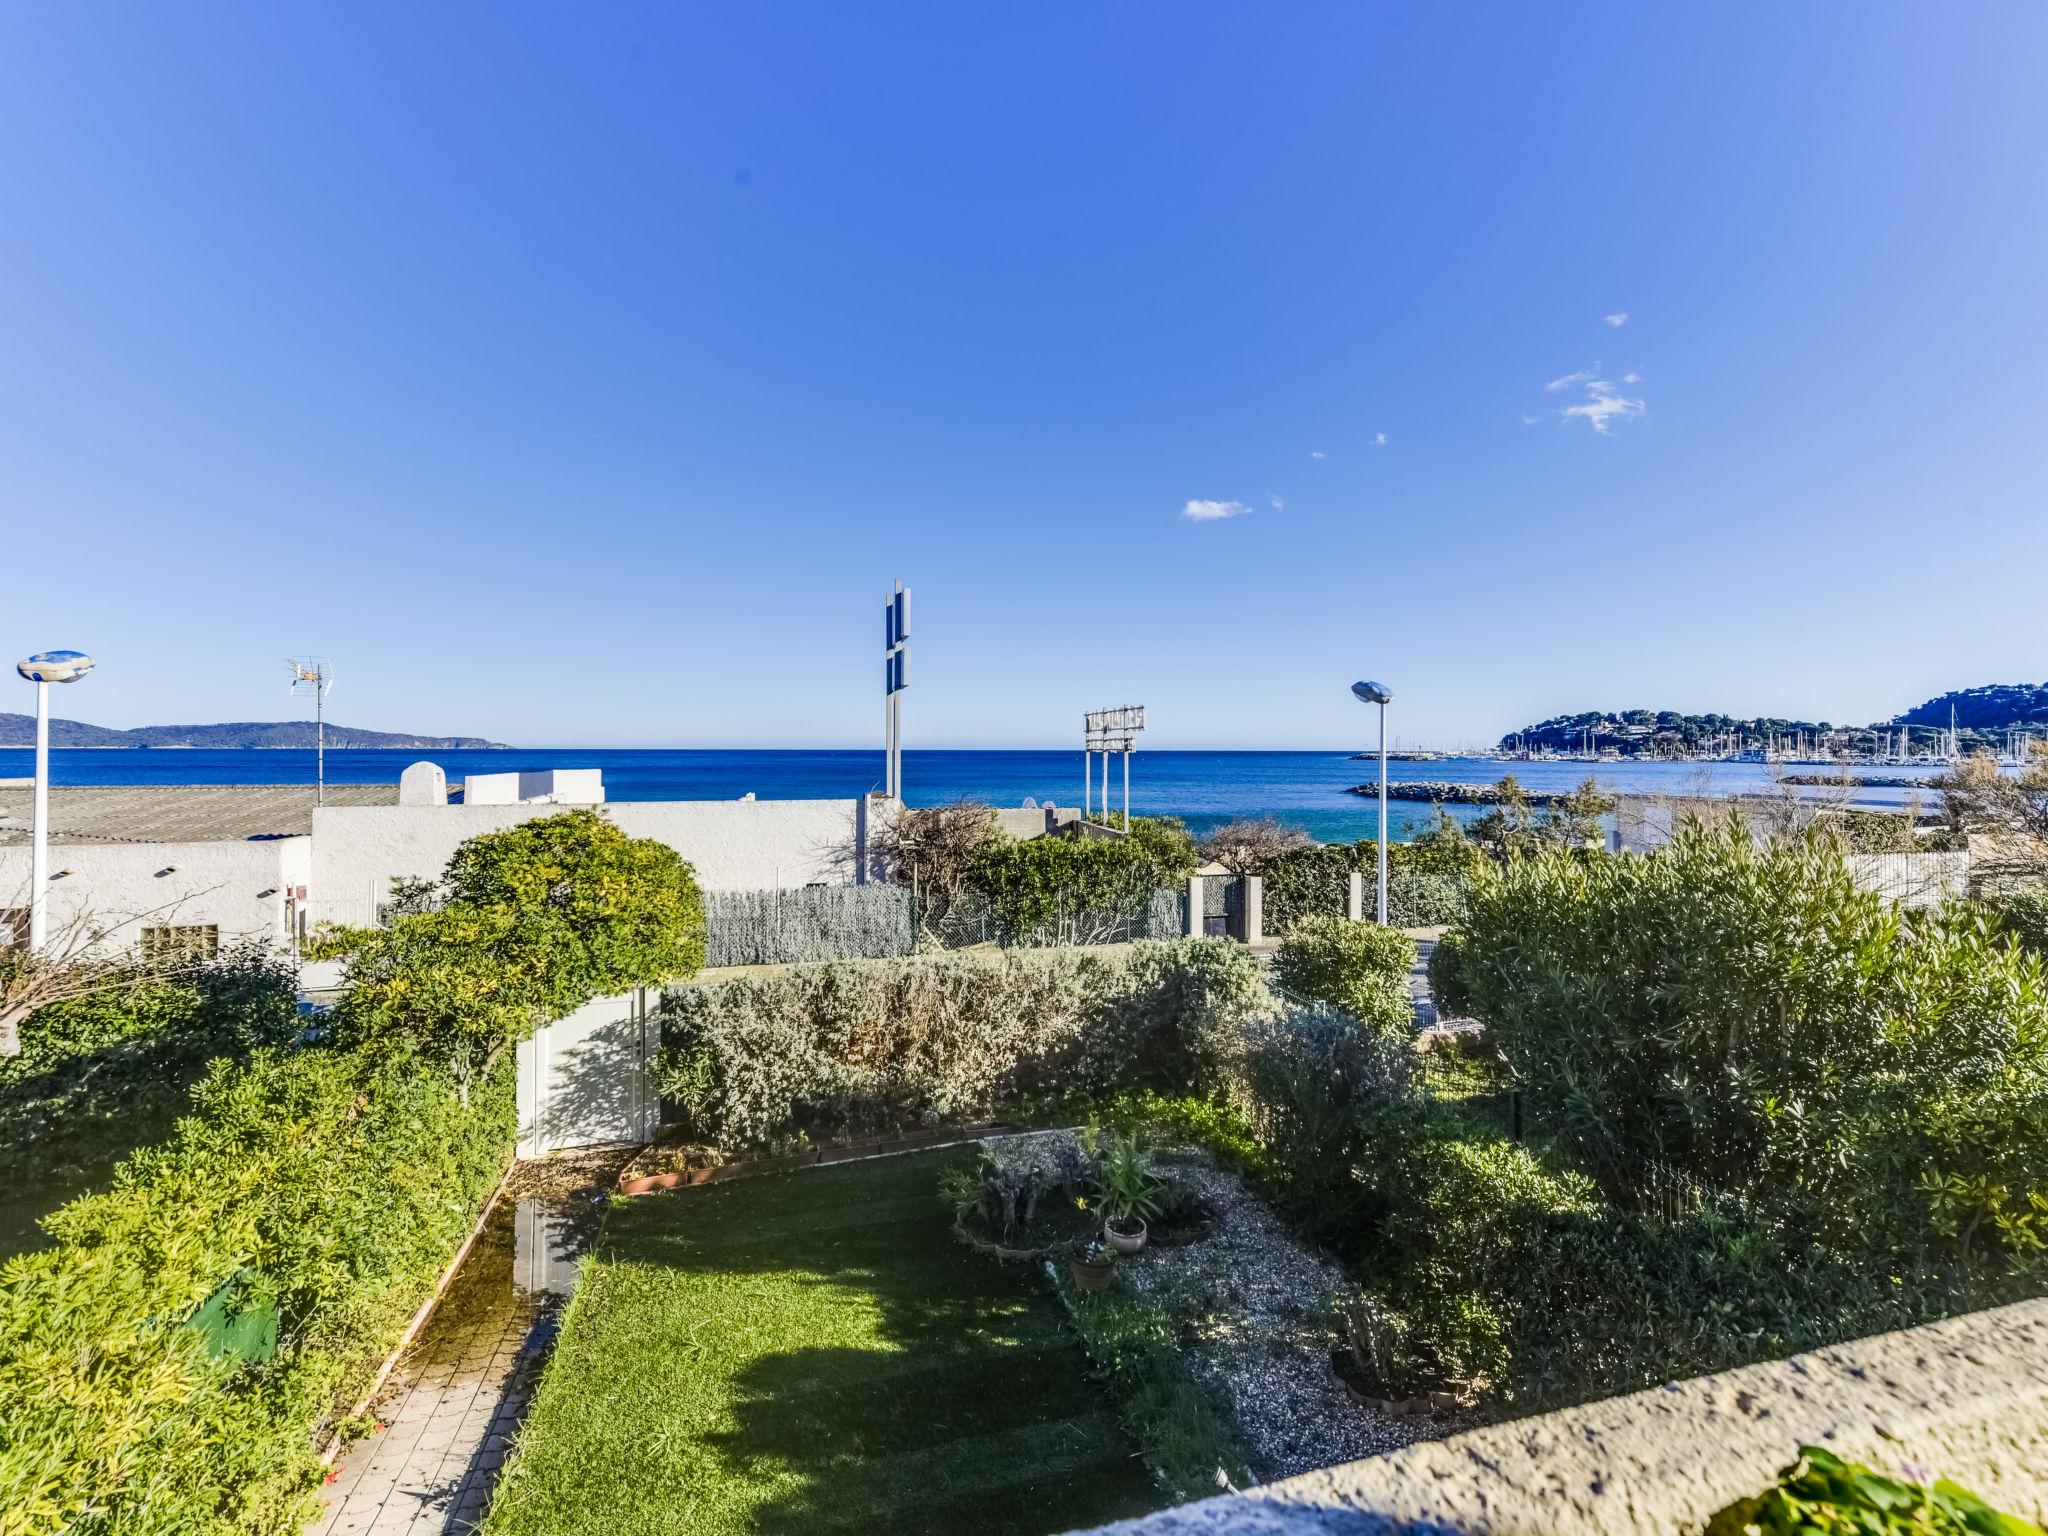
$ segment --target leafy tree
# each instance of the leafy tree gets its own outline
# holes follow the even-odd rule
[[[324,935],[315,952],[344,959],[351,987],[336,1012],[343,1031],[358,1035],[398,1034],[411,1038],[447,1065],[464,1099],[508,1046],[591,999],[690,975],[702,965],[704,938],[702,901],[689,867],[674,850],[654,840],[630,838],[596,811],[577,809],[467,840],[452,858],[433,904],[420,899],[383,929],[338,930]]]
[[[1315,846],[1313,840],[1301,829],[1272,817],[1235,819],[1216,827],[1202,838],[1200,848],[1204,856],[1239,874],[1261,874],[1273,860],[1294,851]]]
[[[1906,1252],[1943,1230],[1972,1245],[1997,1237],[2009,1251],[2029,1250],[2048,1235],[2048,994],[2040,965],[1969,911],[1911,914],[1854,885],[1838,842],[1825,837],[1760,842],[1737,817],[1683,823],[1670,847],[1646,856],[1541,854],[1480,871],[1469,887],[1469,913],[1439,968],[1447,1005],[1482,1019],[1541,1122],[1603,1191],[1628,1202],[1652,1167],[1746,1198],[1796,1204],[1867,1236],[1891,1232]]]
[[[1200,856],[1195,840],[1180,818],[1168,816],[1156,817],[1133,816],[1127,831],[1127,839],[1142,850],[1152,862],[1159,886],[1172,885],[1187,881],[1199,866]],[[1121,828],[1123,822],[1122,813],[1117,813],[1113,823]]]
[[[1578,788],[1555,803],[1537,809],[1527,791],[1512,774],[1499,781],[1500,800],[1471,825],[1470,840],[1496,859],[1531,856],[1543,848],[1583,848],[1600,846],[1604,836],[1603,817],[1615,810],[1615,801],[1602,793],[1590,775]]]
[[[1431,823],[1422,833],[1405,844],[1398,844],[1389,850],[1392,864],[1419,872],[1457,877],[1468,875],[1484,855],[1467,834],[1464,825],[1441,804],[1434,807]],[[1373,845],[1364,842],[1362,849]]]

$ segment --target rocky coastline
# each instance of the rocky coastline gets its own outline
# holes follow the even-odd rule
[[[1502,804],[1506,797],[1498,784],[1471,784],[1440,781],[1389,782],[1386,792],[1389,800],[1479,806]],[[1567,792],[1524,789],[1519,793],[1527,805],[1539,808],[1561,805],[1571,798],[1575,791]],[[1377,781],[1348,787],[1348,793],[1375,797],[1380,793]]]

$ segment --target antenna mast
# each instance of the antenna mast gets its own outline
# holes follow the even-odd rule
[[[311,696],[314,701],[316,725],[316,805],[324,805],[324,699],[333,682],[331,666],[326,658],[314,656],[286,658],[291,672],[290,692],[293,697]]]

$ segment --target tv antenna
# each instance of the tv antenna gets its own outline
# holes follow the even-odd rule
[[[316,728],[316,805],[324,805],[324,699],[333,682],[332,668],[326,657],[300,656],[286,659],[291,672],[290,693],[293,697],[311,696],[314,701]]]

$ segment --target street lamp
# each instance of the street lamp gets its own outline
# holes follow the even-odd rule
[[[1387,745],[1385,711],[1392,694],[1385,685],[1370,681],[1359,681],[1352,685],[1352,692],[1360,701],[1379,706],[1379,828],[1377,848],[1377,922],[1384,927],[1388,920],[1388,884]]]
[[[33,793],[33,815],[29,945],[31,952],[40,951],[45,944],[47,923],[48,846],[49,724],[48,684],[76,682],[94,666],[92,657],[75,650],[57,650],[34,654],[16,664],[19,675],[36,684],[35,773]]]

